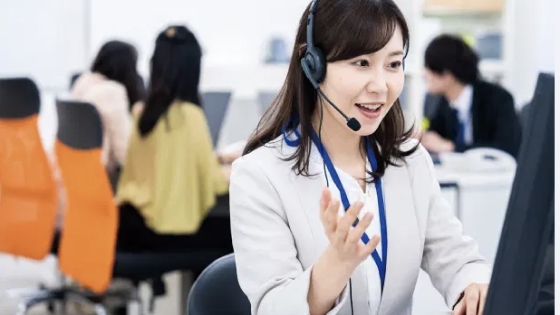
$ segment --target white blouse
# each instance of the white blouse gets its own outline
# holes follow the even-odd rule
[[[375,235],[381,236],[380,220],[375,183],[367,183],[365,194],[357,180],[347,173],[335,166],[335,169],[346,192],[350,205],[359,200],[364,202],[364,206],[357,218],[361,220],[367,212],[373,212],[373,221],[366,230],[366,233],[370,239]],[[369,308],[369,315],[377,315],[379,308],[381,297],[381,283],[378,268],[371,255],[361,263],[365,268],[367,277],[366,281],[369,298],[368,302]],[[340,193],[327,169],[326,173],[328,177],[329,185],[329,189],[334,199],[341,200]],[[382,244],[380,240],[376,248],[381,258]],[[341,202],[339,214],[342,217],[345,211]],[[366,164],[368,171],[372,171],[368,160]],[[315,162],[319,161],[321,157],[318,157]]]

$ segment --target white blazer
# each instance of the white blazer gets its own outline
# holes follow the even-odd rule
[[[234,161],[230,183],[230,208],[232,239],[236,258],[238,278],[241,287],[250,300],[253,315],[309,315],[307,297],[312,266],[329,244],[319,217],[319,199],[325,183],[321,155],[313,145],[310,158],[310,173],[319,175],[311,177],[297,176],[292,170],[293,162],[283,160],[294,152],[295,148],[286,145],[281,137]],[[428,273],[434,286],[442,295],[450,308],[454,305],[465,288],[472,283],[489,283],[491,270],[480,255],[475,240],[463,235],[460,221],[455,217],[451,208],[442,196],[431,158],[421,145],[414,154],[406,158],[406,164],[398,167],[388,166],[382,180],[385,201],[389,247],[385,284],[378,311],[379,315],[405,315],[411,313],[412,299],[420,268]],[[369,296],[367,288],[365,266],[361,263],[352,276],[352,302],[354,315],[369,315]],[[351,315],[348,284],[328,315]],[[417,143],[412,140],[402,145],[404,150]]]

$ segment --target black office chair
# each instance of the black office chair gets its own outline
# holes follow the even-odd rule
[[[237,277],[235,259],[234,254],[229,254],[216,260],[204,270],[192,286],[187,303],[187,315],[212,315],[216,314],[225,315],[251,315],[251,309],[250,303],[246,296],[240,288]]]
[[[0,117],[22,118],[37,114],[40,112],[40,96],[39,91],[35,83],[31,79],[22,77],[23,78],[6,78],[0,79]]]

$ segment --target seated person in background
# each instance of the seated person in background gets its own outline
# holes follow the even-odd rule
[[[118,250],[130,252],[137,251],[160,251],[183,252],[197,247],[212,248],[223,248],[232,253],[229,218],[204,221],[208,213],[216,204],[218,196],[228,193],[230,166],[221,166],[214,151],[209,129],[199,100],[199,87],[202,51],[194,35],[183,26],[171,26],[158,35],[151,61],[150,80],[146,101],[133,109],[133,127],[126,159],[117,188],[117,201],[120,211],[120,220],[117,245]]]
[[[429,126],[427,132],[422,135],[422,143],[431,153],[461,152],[474,147],[490,147],[504,151],[516,157],[521,142],[521,127],[515,111],[513,98],[511,94],[500,86],[484,81],[480,78],[478,67],[479,57],[462,39],[449,35],[440,35],[429,44],[425,52],[425,76],[428,93],[433,94],[435,98],[435,106],[429,115]]]
[[[103,45],[97,55],[89,72],[82,74],[76,81],[71,91],[72,97],[77,100],[91,103],[98,111],[102,120],[104,135],[103,140],[102,161],[111,174],[125,162],[126,151],[131,128],[131,120],[129,109],[132,105],[141,100],[142,96],[137,69],[137,51],[132,45],[119,41],[109,41]]]
[[[103,137],[102,160],[113,182],[119,168],[124,163],[131,126],[131,120],[129,109],[131,105],[141,100],[142,96],[140,77],[136,69],[137,59],[136,49],[130,44],[119,41],[109,41],[102,46],[93,63],[89,72],[80,75],[74,80],[71,86],[71,95],[74,100],[91,103],[95,107],[100,115],[103,126]],[[64,185],[57,165],[55,153],[51,151],[47,153],[59,191],[59,215],[56,226],[61,227],[65,208],[65,196]]]

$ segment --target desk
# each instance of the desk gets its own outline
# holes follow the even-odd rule
[[[443,184],[442,191],[444,196],[455,209],[457,217],[461,220],[465,233],[478,241],[481,253],[489,262],[493,263],[497,249],[511,189],[515,175],[515,171],[501,172],[459,172],[447,169],[439,165],[435,170],[439,182]]]
[[[436,175],[441,185],[443,195],[455,210],[463,225],[464,233],[474,238],[478,243],[481,254],[492,264],[496,254],[509,199],[510,192],[514,177],[514,172],[484,173],[473,172],[469,173],[452,171],[440,166],[436,166]],[[445,314],[447,307],[442,297],[431,284],[429,277],[424,271],[420,272],[414,296],[413,315]]]

